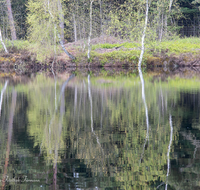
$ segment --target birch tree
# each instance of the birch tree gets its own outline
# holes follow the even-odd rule
[[[1,27],[0,29],[0,40],[3,47],[6,53],[9,53],[3,41],[1,31]]]
[[[56,47],[59,42],[63,50],[71,59],[75,59],[75,57],[68,52],[64,46],[63,41],[63,12],[62,1],[60,0],[55,0],[51,1],[47,0],[29,0],[28,3],[28,11],[29,11],[27,19],[29,26],[29,33],[28,37],[29,41],[33,43],[32,50],[33,51],[37,53],[37,59],[41,61],[46,60],[44,59],[52,56],[52,55],[56,56]]]
[[[90,3],[90,29],[88,39],[88,53],[87,56],[89,60],[90,58],[91,47],[90,40],[91,42],[92,28],[92,5],[94,1],[95,0],[91,0]]]
[[[149,9],[148,0],[146,0],[146,10],[145,19],[145,23],[143,31],[142,40],[141,44],[142,48],[141,49],[141,53],[139,58],[138,67],[140,70],[142,61],[143,58],[144,50],[145,37],[147,25],[148,19],[148,13]]]

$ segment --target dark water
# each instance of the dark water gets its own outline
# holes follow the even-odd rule
[[[106,74],[98,76],[84,76],[65,74],[50,77],[43,73],[22,80],[20,77],[6,78],[0,78],[1,93],[0,106],[1,110],[0,121],[0,177],[2,189],[135,189],[145,190],[150,189],[169,190],[200,189],[200,98],[200,79],[196,76],[185,78],[178,75],[171,77],[167,76],[163,77],[155,76],[155,72],[143,74],[144,80],[144,87],[138,73],[114,76],[106,76]]]

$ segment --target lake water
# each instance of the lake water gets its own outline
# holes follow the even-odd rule
[[[89,73],[89,75],[73,74],[65,72],[61,74],[43,73],[31,74],[25,77],[14,75],[7,76],[2,74],[0,80],[1,95],[0,100],[0,179],[2,189],[108,189],[133,189],[146,190],[150,189],[167,190],[195,190],[200,189],[200,80],[198,73],[184,72],[171,75],[157,72],[143,72],[142,76],[136,71],[112,75],[103,70],[100,74]]]

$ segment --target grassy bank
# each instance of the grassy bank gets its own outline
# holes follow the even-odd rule
[[[76,56],[76,61],[72,63],[66,54],[62,53],[57,56],[57,60],[68,66],[84,66],[88,65],[88,61],[90,62],[90,66],[113,66],[115,67],[132,66],[132,67],[137,66],[140,53],[140,48],[141,44],[137,42],[133,42],[133,43],[116,39],[116,38],[111,37],[107,40],[103,40],[100,38],[93,40],[92,44],[91,57],[89,61],[87,58],[87,47],[83,50],[83,42],[69,43],[65,45],[67,50]],[[178,38],[170,41],[157,42],[159,41],[149,42],[145,44],[145,51],[143,61],[143,66],[154,66],[193,65],[198,66],[200,58],[200,38],[186,38],[182,39]],[[10,56],[4,56],[4,59],[0,54],[0,62],[4,61],[14,61],[15,57],[11,56],[11,53],[18,53],[19,57],[23,51],[30,52],[31,52],[35,45],[30,45],[28,41],[23,41],[17,40],[12,42],[10,41],[4,41],[7,47],[9,52],[10,52]],[[52,52],[52,56],[47,57],[53,57],[45,61],[45,63],[51,63],[52,58],[54,57]],[[3,55],[3,48],[0,44],[0,51]],[[59,48],[56,53],[62,52]],[[29,54],[29,59],[30,57],[34,54]],[[37,57],[35,52],[35,58]]]
[[[173,64],[173,58],[178,62],[184,64],[188,63],[192,61],[194,62],[197,58],[199,60],[200,46],[200,38],[185,38],[183,39],[178,39],[170,41],[157,42],[157,41],[145,44],[145,50],[143,62],[144,66],[153,64],[154,65],[160,65]],[[91,64],[95,63],[104,66],[117,66],[122,65],[137,66],[138,61],[140,54],[140,49],[141,43],[134,43],[127,42],[123,43],[110,44],[108,43],[100,44],[96,44],[92,46],[91,57]],[[77,58],[78,63],[81,61]],[[86,53],[85,55],[80,55],[86,57]],[[168,63],[171,61],[172,63]]]

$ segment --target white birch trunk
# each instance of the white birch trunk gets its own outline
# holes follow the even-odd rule
[[[90,55],[91,47],[90,43],[91,39],[92,31],[92,5],[94,0],[91,0],[90,5],[90,29],[88,39],[88,56],[87,54],[88,59],[90,59]]]
[[[3,47],[6,53],[9,53],[4,43],[2,38],[1,29],[0,30],[0,40]]]
[[[170,0],[169,9],[169,14],[171,12],[171,8],[172,6],[173,0]]]
[[[138,67],[141,68],[142,58],[143,60],[144,48],[144,44],[146,31],[148,19],[148,11],[149,9],[148,0],[146,0],[146,8],[145,23],[143,32],[141,46],[142,44],[141,52],[138,64]]]

